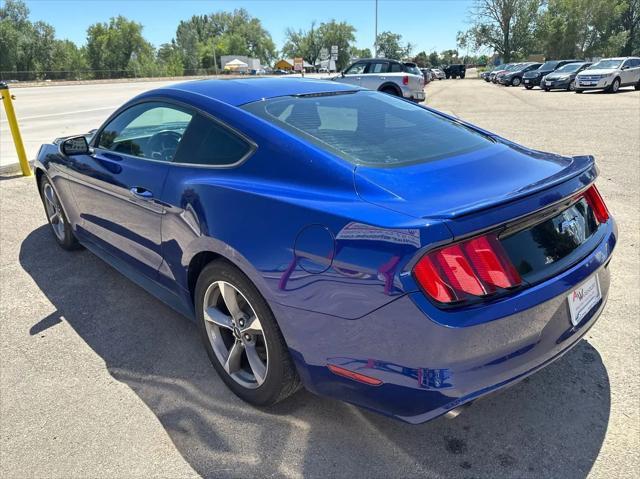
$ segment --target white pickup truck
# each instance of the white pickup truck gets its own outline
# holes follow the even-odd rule
[[[411,63],[404,63],[394,60],[377,58],[375,59],[360,59],[353,63],[338,76],[331,79],[334,81],[361,86],[368,89],[376,90],[418,102],[425,101],[424,84],[424,77],[415,64]]]

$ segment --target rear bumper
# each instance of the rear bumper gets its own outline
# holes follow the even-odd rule
[[[425,92],[420,90],[416,90],[418,91],[412,91],[405,93],[405,98],[409,99],[416,102],[421,102],[425,101],[426,97]]]
[[[610,219],[605,237],[591,254],[562,274],[498,302],[503,304],[498,310],[509,312],[496,319],[461,327],[443,324],[433,313],[432,307],[421,292],[406,294],[383,307],[359,319],[347,320],[332,316],[295,310],[283,311],[286,317],[280,323],[304,384],[310,391],[344,400],[411,423],[425,422],[473,400],[518,381],[555,360],[575,345],[596,321],[603,309],[608,295],[610,280],[608,262],[616,242],[617,233],[614,222]],[[567,294],[593,275],[598,275],[602,296],[600,303],[575,327],[570,322]],[[371,386],[333,375],[327,368],[327,364],[334,364],[382,381],[381,386]]]

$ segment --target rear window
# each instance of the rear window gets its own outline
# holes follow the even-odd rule
[[[426,162],[471,151],[490,146],[493,142],[486,136],[419,106],[383,93],[367,91],[308,97],[282,97],[246,104],[244,109],[352,163],[372,166],[387,167]]]

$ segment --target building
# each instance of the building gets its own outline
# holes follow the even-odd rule
[[[281,59],[276,62],[273,69],[288,71],[294,70],[294,58],[287,58],[285,59]],[[314,71],[314,66],[303,60],[303,67],[306,72],[310,72]]]

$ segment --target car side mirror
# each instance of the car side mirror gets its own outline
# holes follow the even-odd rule
[[[630,68],[630,66],[626,65],[621,68],[622,70],[626,70]]]
[[[63,155],[68,156],[87,154],[91,152],[87,141],[85,136],[78,136],[65,139],[60,145],[60,151]]]

